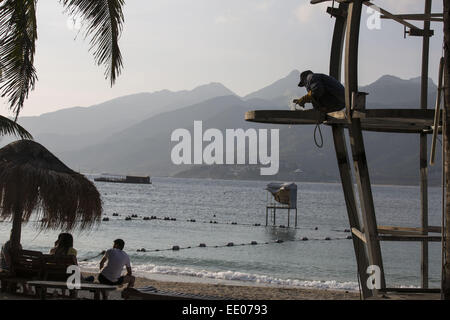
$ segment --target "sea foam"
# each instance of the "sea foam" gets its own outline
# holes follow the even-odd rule
[[[185,267],[165,266],[161,266],[150,264],[134,264],[133,269],[134,273],[138,276],[146,278],[151,278],[155,275],[163,275],[189,277],[193,277],[202,279],[234,281],[244,282],[249,285],[253,284],[282,286],[304,288],[327,289],[358,291],[358,282],[339,282],[335,280],[310,280],[288,279],[283,279],[266,275],[253,274],[235,271],[219,271],[201,270]],[[87,272],[98,272],[98,264],[91,262],[84,262],[80,264],[83,270]]]

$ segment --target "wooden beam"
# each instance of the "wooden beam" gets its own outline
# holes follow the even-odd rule
[[[431,129],[434,121],[434,109],[367,109],[364,111],[354,111],[351,117],[361,119],[361,130],[384,132],[419,133],[433,134]],[[298,110],[294,111],[286,110],[258,110],[250,111],[245,114],[245,121],[279,124],[302,125],[314,125],[318,123],[322,123],[328,125],[339,125],[348,127],[348,118],[344,111],[333,112],[325,115],[316,110],[311,109],[309,110]]]
[[[378,235],[378,240],[383,241],[399,241],[420,242],[425,241],[434,242],[441,242],[441,236],[418,235]]]
[[[364,234],[356,228],[351,228],[352,233],[358,238],[362,241],[367,244],[366,238]]]
[[[419,227],[407,227],[387,226],[378,226],[378,232],[386,234],[396,232],[402,232],[405,234],[423,234],[424,230],[423,228]],[[426,230],[428,231],[426,232],[436,233],[440,233],[441,231],[441,227],[437,226],[428,226]]]
[[[444,34],[444,44],[443,42],[445,63],[444,72],[444,97],[445,119],[443,119],[445,130],[443,135],[444,145],[445,168],[444,172],[445,180],[445,200],[444,204],[445,208],[444,216],[443,235],[445,240],[443,244],[443,268],[442,273],[443,277],[442,282],[442,295],[445,300],[450,300],[450,220],[450,142],[450,92],[449,88],[450,84],[450,1],[443,1],[443,8],[444,26],[443,30]]]
[[[437,288],[429,288],[425,289],[421,288],[386,288],[379,291],[384,292],[390,292],[409,293],[439,293],[441,289]]]

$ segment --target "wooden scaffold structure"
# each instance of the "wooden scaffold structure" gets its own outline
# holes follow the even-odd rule
[[[365,0],[334,0],[339,4],[337,8],[328,6],[327,11],[335,20],[330,59],[329,75],[341,81],[341,66],[344,61],[345,110],[326,114],[313,110],[259,110],[246,112],[245,119],[249,121],[275,124],[304,125],[324,124],[331,126],[334,144],[353,242],[362,294],[363,298],[379,298],[385,295],[429,294],[448,299],[450,286],[449,265],[447,251],[443,246],[443,279],[441,288],[429,289],[428,250],[429,242],[440,242],[448,231],[444,217],[441,226],[428,226],[428,190],[427,135],[433,133],[434,138],[446,129],[447,116],[445,109],[441,112],[436,102],[436,111],[427,107],[429,48],[429,41],[434,32],[430,28],[430,22],[444,22],[444,31],[448,18],[448,0],[444,0],[444,13],[431,13],[432,0],[424,0],[425,5],[424,14],[393,14]],[[366,93],[358,91],[358,50],[361,15],[364,6],[368,6],[380,13],[381,18],[393,20],[403,25],[408,36],[422,37],[421,106],[417,109],[365,109]],[[367,131],[420,134],[420,167],[421,227],[409,228],[398,226],[378,226],[376,216],[362,130]],[[380,241],[413,241],[421,243],[421,287],[413,289],[409,288],[390,288],[386,283]],[[445,60],[441,59],[441,71],[438,92],[440,98],[441,89],[449,87],[448,56],[446,51]],[[374,265],[379,269],[379,278],[376,286],[367,286]],[[351,160],[345,138],[344,129],[347,129],[350,142]],[[419,27],[407,21],[423,21],[423,27]],[[315,4],[332,0],[312,0],[310,4]],[[450,132],[445,131],[443,145],[447,145],[446,135],[450,136]],[[450,47],[450,34],[445,33],[447,41]],[[443,157],[447,161],[450,157],[444,153]],[[354,188],[353,179],[356,180],[357,189]],[[443,90],[446,98],[449,90]],[[446,107],[450,99],[444,99]],[[351,169],[351,162],[354,167],[354,176]],[[441,81],[442,76],[445,80],[443,87]],[[443,245],[449,241],[444,237]],[[359,206],[356,197],[357,193],[359,197]]]

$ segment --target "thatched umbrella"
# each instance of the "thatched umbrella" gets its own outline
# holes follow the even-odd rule
[[[84,229],[91,227],[100,221],[102,210],[102,204],[99,193],[94,184],[85,177],[69,168],[39,143],[29,140],[19,140],[0,149],[0,219],[3,220],[12,218],[13,222],[11,241],[12,249],[16,250],[20,244],[21,226],[22,221],[27,222],[33,212],[37,212],[37,218],[42,229],[60,229],[66,231],[72,230],[77,227]]]

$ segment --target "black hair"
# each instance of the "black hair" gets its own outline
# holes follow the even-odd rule
[[[125,244],[124,240],[120,239],[116,239],[115,241],[114,239],[114,244],[118,249],[123,250],[123,249],[125,245]]]
[[[73,247],[73,236],[69,233],[61,233],[58,237],[57,244],[55,252],[55,255],[67,255],[69,250],[69,249]]]

